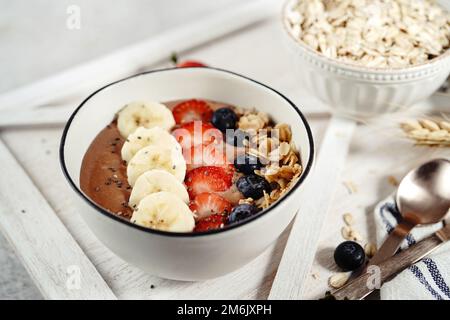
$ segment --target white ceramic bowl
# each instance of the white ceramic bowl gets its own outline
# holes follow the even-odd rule
[[[344,62],[329,58],[317,52],[291,35],[285,15],[290,3],[297,0],[290,0],[285,3],[282,15],[285,43],[293,55],[292,62],[295,66],[296,73],[300,85],[330,107],[335,108],[340,112],[358,116],[367,116],[376,115],[387,112],[392,112],[411,105],[428,97],[440,87],[450,73],[450,50],[438,57],[425,64],[397,69],[379,69],[349,64]]]
[[[302,192],[304,180],[309,174],[313,160],[314,149],[311,131],[305,118],[295,105],[280,93],[258,82],[232,72],[210,68],[178,68],[152,71],[133,76],[110,84],[94,92],[73,113],[64,130],[60,148],[60,160],[63,171],[69,183],[75,191],[80,214],[99,239],[114,252],[125,260],[155,275],[166,278],[181,280],[200,280],[212,278],[228,273],[244,265],[262,253],[282,232],[293,218],[299,206],[298,195]],[[190,98],[201,98],[219,101],[246,108],[256,108],[267,113],[277,122],[287,123],[291,126],[294,140],[300,151],[304,171],[299,181],[288,193],[285,197],[271,207],[246,220],[223,229],[200,233],[171,233],[144,228],[107,212],[92,201],[80,190],[79,183],[80,170],[83,157],[88,147],[95,137],[112,119],[120,107],[133,100],[166,101]]]

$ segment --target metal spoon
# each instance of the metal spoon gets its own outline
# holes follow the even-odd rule
[[[450,205],[450,161],[445,159],[437,159],[428,162],[411,171],[404,177],[399,186],[397,191],[396,198],[397,205],[402,217],[402,219],[395,228],[389,235],[378,251],[369,262],[369,265],[376,265],[384,261],[395,254],[402,242],[414,227],[418,225],[432,224],[441,221],[449,211]]]

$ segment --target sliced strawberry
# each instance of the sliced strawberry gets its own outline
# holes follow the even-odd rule
[[[223,168],[219,167],[209,166],[204,166],[192,170],[187,173],[186,177],[185,182],[190,198],[193,199],[197,194],[208,192],[213,193],[222,192],[230,188],[232,184],[232,179],[233,175]]]
[[[183,149],[183,155],[186,161],[187,167],[187,171],[200,167],[205,166],[211,166],[222,167],[230,171],[234,172],[234,166],[228,161],[224,144],[215,144],[214,143],[207,145],[200,145],[194,146],[189,149]]]
[[[177,63],[177,67],[179,68],[192,67],[203,67],[207,66],[207,65],[199,61],[193,60],[187,60],[179,63]]]
[[[219,229],[223,227],[225,223],[224,216],[219,214],[214,214],[209,216],[198,221],[197,221],[196,225],[194,229],[195,232],[201,232],[211,230]]]
[[[199,121],[193,121],[182,125],[172,132],[178,142],[179,142],[183,149],[190,149],[194,146],[201,145],[208,145],[212,143],[223,143],[223,135],[220,130],[216,129],[212,124]]]
[[[172,111],[175,120],[177,124],[181,124],[186,123],[197,120],[205,122],[209,122],[212,117],[213,111],[210,107],[205,101],[201,100],[191,99],[193,100],[187,100],[180,103],[175,106]]]
[[[222,197],[216,194],[212,193],[200,193],[190,202],[189,207],[197,216],[198,220],[214,214],[226,215],[230,213],[232,209],[232,204],[228,201]]]

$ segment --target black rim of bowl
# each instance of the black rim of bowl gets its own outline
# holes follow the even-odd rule
[[[75,184],[66,167],[64,149],[67,135],[73,120],[79,111],[94,95],[107,88],[121,82],[147,74],[177,70],[181,68],[171,68],[157,69],[140,73],[115,81],[104,86],[90,94],[75,110],[70,117],[64,128],[60,144],[59,152],[60,164],[64,175],[75,192],[95,210],[108,217],[119,222],[142,231],[154,234],[173,237],[195,237],[223,233],[248,223],[257,219],[268,213],[278,206],[290,196],[292,196],[294,191],[301,185],[308,175],[311,169],[314,157],[314,145],[312,133],[309,125],[305,117],[295,104],[280,92],[262,83],[237,73],[219,68],[209,67],[192,67],[183,69],[209,69],[239,77],[252,82],[269,90],[283,98],[298,114],[306,130],[310,151],[309,158],[303,167],[303,171],[298,181],[281,199],[273,204],[268,208],[259,212],[252,216],[235,223],[228,225],[223,228],[199,232],[170,232],[147,228],[133,223],[128,220],[115,215],[97,204],[81,191],[79,187]]]

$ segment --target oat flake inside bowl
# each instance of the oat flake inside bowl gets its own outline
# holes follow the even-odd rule
[[[432,0],[295,0],[288,3],[285,13],[285,23],[292,36],[326,57],[349,63],[375,68],[401,68],[423,64],[445,53],[450,47],[450,15],[447,11]]]

